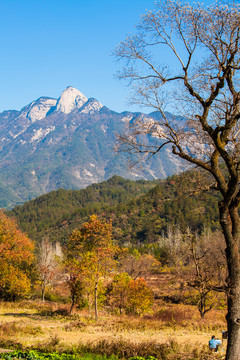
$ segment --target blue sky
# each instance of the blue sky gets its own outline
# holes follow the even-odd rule
[[[111,54],[115,47],[128,34],[134,32],[134,28],[143,13],[153,8],[154,1],[149,0],[23,0],[0,0],[0,42],[1,46],[0,67],[0,111],[11,109],[18,110],[32,101],[42,96],[58,98],[63,90],[69,85],[74,86],[88,97],[94,97],[111,109],[120,112],[126,110],[135,111],[137,107],[131,107],[128,103],[129,90],[124,83],[113,77],[118,67],[115,59]]]

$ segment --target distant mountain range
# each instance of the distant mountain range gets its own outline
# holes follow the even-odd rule
[[[171,148],[164,148],[161,156],[156,156],[146,163],[142,169],[128,169],[128,154],[124,153],[116,154],[114,150],[116,132],[122,132],[126,122],[132,122],[137,117],[141,116],[147,119],[161,116],[157,113],[145,114],[128,112],[118,113],[109,109],[93,98],[89,99],[76,89],[72,87],[67,87],[58,99],[42,97],[30,103],[19,111],[10,110],[0,113],[0,207],[11,208],[17,204],[21,204],[40,195],[60,188],[67,189],[78,189],[110,178],[114,175],[120,175],[125,178],[134,179],[146,179],[150,180],[166,177],[184,170],[183,164],[171,154]]]

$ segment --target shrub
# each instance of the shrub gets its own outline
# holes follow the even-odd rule
[[[44,316],[53,317],[60,316],[65,317],[69,316],[69,310],[65,308],[52,309],[50,308],[44,308],[46,309],[42,309],[39,313],[39,315]]]
[[[49,353],[39,353],[41,352],[30,350],[32,351],[17,351],[10,353],[0,353],[0,358],[6,360],[14,360],[18,359],[22,360],[107,360],[106,356],[101,356],[92,354],[88,354],[82,355],[78,354],[56,353],[57,352]],[[115,356],[111,356],[108,360],[116,360]]]

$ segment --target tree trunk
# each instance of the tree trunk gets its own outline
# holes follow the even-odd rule
[[[72,294],[72,301],[70,309],[70,312],[69,313],[71,314],[74,306],[75,304],[75,296],[76,295]]]
[[[95,319],[97,322],[98,318],[98,309],[97,305],[98,293],[98,284],[96,281],[95,286],[95,305],[94,303],[95,307]]]
[[[239,360],[240,358],[240,287],[239,284],[236,288],[232,288],[228,296],[228,313],[227,317],[228,329],[228,339],[226,359],[229,360]]]
[[[220,214],[220,221],[227,247],[226,248],[226,254],[228,269],[228,290],[227,294],[228,302],[228,313],[226,317],[227,321],[228,338],[226,360],[240,360],[240,267],[239,250],[240,228],[240,221],[237,208],[232,210],[221,205],[219,206]]]
[[[205,308],[205,302],[204,304],[203,294],[200,293],[200,298],[198,306],[198,309],[200,313],[201,317],[201,319],[204,319],[205,311],[204,312]]]
[[[45,285],[45,281],[42,285],[42,302],[46,301],[45,300],[45,290],[46,286]]]

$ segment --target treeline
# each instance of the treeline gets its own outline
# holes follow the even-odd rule
[[[76,227],[81,226],[93,213],[113,221],[113,236],[121,244],[131,244],[138,247],[157,242],[168,230],[168,226],[177,226],[184,233],[188,228],[200,234],[206,227],[214,231],[219,228],[218,217],[218,208],[219,194],[210,188],[211,180],[199,171],[190,171],[182,174],[173,176],[161,181],[132,181],[116,176],[99,184],[92,185],[85,189],[72,191],[62,190],[55,191],[37,198],[13,209],[8,215],[16,217],[20,227],[24,231],[33,239],[39,241],[46,236],[51,241],[59,241],[63,243]]]

